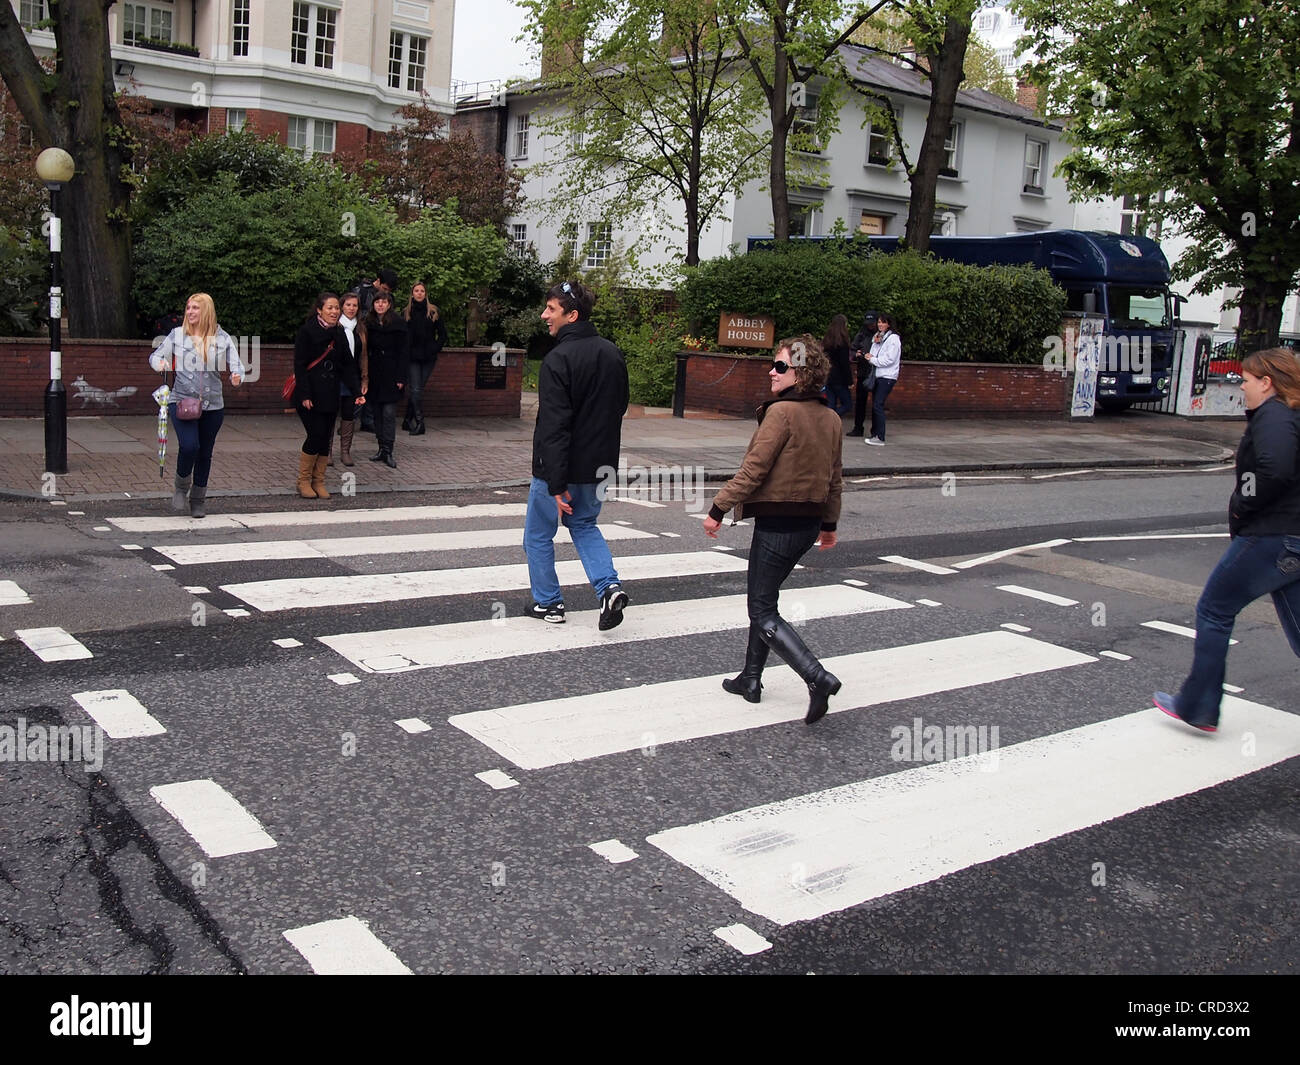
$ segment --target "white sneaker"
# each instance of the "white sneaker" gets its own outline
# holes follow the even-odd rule
[[[875,437],[864,439],[864,443],[871,446],[885,446],[885,441],[879,439]]]

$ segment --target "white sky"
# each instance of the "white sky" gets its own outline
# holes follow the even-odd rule
[[[500,80],[525,75],[537,76],[538,64],[529,57],[529,45],[514,40],[523,28],[526,12],[509,0],[455,0],[452,76],[454,80],[471,82]]]

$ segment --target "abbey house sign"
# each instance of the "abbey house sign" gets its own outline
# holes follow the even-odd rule
[[[717,343],[721,346],[734,347],[771,348],[775,341],[775,322],[773,317],[749,315],[732,312],[721,312]]]

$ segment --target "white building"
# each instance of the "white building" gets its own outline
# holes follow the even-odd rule
[[[328,153],[365,144],[371,131],[385,131],[397,124],[396,110],[427,93],[433,105],[451,112],[450,87],[454,0],[218,0],[148,0],[142,3],[114,3],[109,11],[109,36],[117,86],[149,99],[167,123],[188,119],[208,131],[250,126],[304,152]],[[48,16],[48,0],[10,0],[37,55],[51,54],[56,43],[52,31],[34,28]]]

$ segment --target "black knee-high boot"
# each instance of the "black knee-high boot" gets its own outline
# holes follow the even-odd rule
[[[769,652],[769,647],[758,624],[751,622],[744,666],[740,674],[735,678],[723,680],[722,686],[728,693],[741,695],[750,703],[759,703],[761,699],[761,677]]]
[[[839,679],[824,669],[817,658],[804,643],[797,633],[785,620],[778,617],[774,623],[765,624],[762,629],[763,637],[769,645],[807,684],[810,694],[810,704],[804,721],[811,725],[827,713],[829,696],[837,694],[841,687]]]

